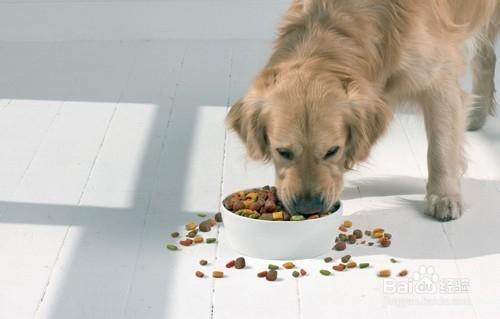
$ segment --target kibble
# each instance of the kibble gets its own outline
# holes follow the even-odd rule
[[[398,276],[403,277],[407,276],[408,275],[408,271],[407,270],[403,270],[399,272]]]
[[[199,231],[195,229],[195,230],[190,231],[186,236],[190,238],[194,238],[197,234],[198,232]]]
[[[202,218],[206,217],[208,215],[204,213],[199,213],[196,215]]]
[[[392,238],[392,234],[388,233],[384,233],[384,237],[390,239]]]
[[[354,235],[350,234],[349,236],[348,234],[348,242],[349,244],[353,244],[356,243],[356,237]]]
[[[196,243],[202,243],[204,240],[204,238],[200,236],[197,236],[193,238],[193,242]]]
[[[353,227],[352,226],[352,221],[348,220],[346,220],[343,222],[343,226],[347,228]]]
[[[324,275],[325,276],[330,276],[331,274],[331,272],[327,270],[322,269],[321,271],[320,269],[320,274]]]
[[[336,265],[332,267],[333,270],[341,272],[345,270],[346,266],[343,264],[338,264],[340,265]]]
[[[346,255],[341,258],[342,263],[346,263],[349,262],[350,258],[351,260],[351,255]]]
[[[197,228],[198,225],[195,223],[189,223],[185,225],[185,227],[187,231],[191,231]]]
[[[349,262],[346,264],[346,267],[352,269],[350,268],[355,268],[357,267],[357,263],[353,261]]]
[[[372,234],[370,230],[365,230],[365,235],[367,236],[371,236],[371,234]]]
[[[383,237],[380,241],[380,245],[383,247],[389,247],[391,244],[391,240],[388,240],[390,239],[384,237],[384,239]]]
[[[279,268],[279,266],[273,264],[269,264],[268,267],[269,270],[278,270]]]
[[[307,220],[319,219],[317,218],[321,217],[317,214],[314,214],[309,216],[308,215]]]
[[[235,261],[235,265],[234,265],[236,269],[242,269],[246,267],[246,263],[245,258],[241,257],[238,257]]]
[[[381,277],[385,278],[390,277],[391,273],[391,271],[387,269],[379,271],[377,275],[380,277]]]
[[[283,264],[283,266],[282,264],[283,268],[288,269],[293,269],[295,266],[293,262],[287,262]]]
[[[226,268],[231,268],[235,266],[235,260],[233,260],[229,261],[226,265]]]
[[[363,232],[359,229],[357,229],[353,231],[353,235],[358,239],[359,239],[363,237]]]
[[[208,264],[207,260],[202,259],[202,260],[199,261],[199,264],[203,266],[207,265]]]
[[[374,242],[368,242],[368,246],[373,246],[374,244]]]
[[[364,269],[364,268],[368,268],[369,267],[369,263],[360,263],[359,266],[359,268]]]
[[[167,244],[166,246],[168,250],[173,251],[179,250],[177,249],[179,248],[175,245],[171,244]]]
[[[215,226],[217,223],[217,221],[213,218],[212,218],[208,220],[210,224],[211,227]]]
[[[216,238],[207,238],[206,241],[207,244],[211,244],[216,242]]]
[[[300,272],[298,271],[293,271],[292,276],[296,278],[300,276]]]
[[[343,232],[347,232],[348,230],[345,226],[341,225],[338,229]]]
[[[304,269],[300,269],[300,272],[301,276],[305,276],[307,273]]]
[[[172,234],[171,232],[171,237],[174,238],[180,237],[178,236],[180,235],[179,232],[173,232]]]
[[[345,234],[339,234],[338,237],[340,241],[346,242],[348,240],[348,236]]]
[[[376,238],[379,239],[377,238],[381,238],[383,237],[383,233],[381,232],[373,232],[372,234],[372,238]]]
[[[186,246],[191,246],[193,242],[191,239],[184,239],[186,240],[181,240],[180,243],[181,245]]]
[[[342,251],[346,249],[346,245],[345,242],[339,241],[341,242],[336,243],[334,248],[336,249],[334,250],[341,251]]]
[[[275,281],[277,278],[277,271],[275,270],[269,270],[266,275],[266,280],[271,281]]]
[[[331,257],[325,257],[324,260],[325,263],[329,263],[333,261],[333,258]]]
[[[261,271],[263,272],[259,272],[257,275],[257,277],[262,278],[267,276],[268,271]]]
[[[215,278],[222,278],[224,277],[224,273],[221,271],[213,271],[212,275],[214,279]]]
[[[195,274],[198,278],[203,278],[204,277],[204,273],[200,271],[196,271]]]
[[[211,221],[209,220],[207,220],[199,224],[199,227],[198,227],[201,232],[208,232],[210,231],[212,226],[211,225]]]
[[[305,217],[302,215],[292,215],[291,217],[291,221],[301,221],[305,220]]]
[[[391,263],[398,263],[398,259],[397,261],[395,258],[390,258]]]
[[[215,220],[217,223],[221,223],[222,221],[222,214],[219,212],[215,214]]]

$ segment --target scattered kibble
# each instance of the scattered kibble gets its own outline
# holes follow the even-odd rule
[[[215,221],[218,223],[221,223],[222,221],[222,215],[219,211],[218,213],[216,213],[214,217],[215,217]]]
[[[185,225],[185,227],[187,231],[191,231],[197,228],[198,225],[195,223],[189,223]]]
[[[349,262],[350,258],[351,260],[351,255],[346,255],[341,258],[342,263],[346,263]]]
[[[384,233],[384,237],[390,239],[392,238],[392,234],[388,233]]]
[[[325,257],[324,260],[325,263],[329,263],[333,261],[333,258],[331,257]]]
[[[349,244],[353,244],[356,243],[356,237],[354,235],[350,234],[349,236],[348,234],[348,242]]]
[[[235,260],[233,260],[229,261],[226,265],[226,268],[231,268],[235,266]]]
[[[196,271],[195,274],[198,278],[203,278],[205,276],[203,272],[200,271]]]
[[[338,235],[339,241],[341,241],[345,242],[349,239],[348,238],[346,234],[340,234]]]
[[[353,227],[352,226],[352,221],[348,220],[346,220],[343,222],[343,226],[347,228]]]
[[[390,258],[391,263],[398,263],[398,259],[397,261],[395,258]]]
[[[387,269],[379,271],[377,275],[380,277],[387,278],[385,277],[390,277],[391,273],[391,271]]]
[[[261,271],[263,272],[259,272],[257,275],[257,277],[262,278],[267,276],[268,271]]]
[[[347,263],[346,266],[346,267],[352,269],[350,268],[355,268],[357,267],[357,263],[353,261],[351,261]]]
[[[364,269],[364,268],[368,268],[369,267],[369,263],[360,263],[359,266],[359,268]]]
[[[269,264],[268,267],[269,270],[278,270],[279,268],[279,266],[273,264]]]
[[[348,230],[344,225],[340,225],[338,229],[343,232],[347,232]]]
[[[179,248],[175,245],[171,244],[167,244],[166,246],[168,250],[173,251],[179,250],[177,249]]]
[[[216,242],[216,238],[207,238],[206,241],[207,244],[211,244]]]
[[[381,232],[372,232],[372,237],[374,238],[378,238],[376,239],[381,238],[383,237],[383,233]]]
[[[320,274],[324,275],[325,276],[330,276],[331,274],[332,273],[328,270],[322,269],[321,271],[320,269]]]
[[[300,272],[298,271],[293,271],[292,276],[296,278],[300,276]]]
[[[384,233],[384,229],[382,228],[376,228],[372,230],[372,233]]]
[[[194,238],[197,234],[198,232],[199,231],[195,229],[195,230],[190,231],[186,236],[190,238]]]
[[[180,235],[179,232],[173,232],[172,234],[171,232],[171,237],[174,238],[180,237],[178,236]]]
[[[403,277],[407,276],[408,275],[408,271],[407,270],[403,270],[399,272],[398,276]]]
[[[317,214],[314,214],[309,216],[308,215],[307,220],[317,219],[321,217]]]
[[[343,264],[338,264],[340,265],[336,265],[332,267],[333,270],[341,272],[345,270],[346,266]]]
[[[353,231],[353,235],[358,239],[359,239],[363,237],[363,232],[359,229],[357,229]]]
[[[221,271],[213,271],[212,275],[214,279],[215,278],[222,278],[224,277],[224,273]]]
[[[206,217],[208,215],[204,213],[199,213],[196,215],[202,218]]]
[[[246,267],[246,263],[245,258],[241,257],[239,257],[235,260],[235,264],[234,265],[236,269],[242,269]]]
[[[208,264],[207,260],[202,259],[202,260],[199,261],[199,264],[203,266],[207,265]]]
[[[380,241],[380,245],[383,247],[389,247],[391,244],[391,240],[387,239],[389,238],[383,237]]]
[[[346,249],[346,246],[345,242],[340,241],[336,243],[334,248],[338,251],[342,251]]]
[[[368,242],[368,246],[373,246],[374,244],[374,242]]]
[[[204,240],[204,238],[200,236],[197,236],[193,238],[193,242],[196,243],[202,243]]]
[[[305,220],[305,217],[302,215],[292,215],[290,219],[292,221],[301,221]]]
[[[296,265],[292,262],[287,262],[283,264],[283,268],[288,269],[293,269],[295,266]]]
[[[180,243],[181,245],[186,246],[191,246],[193,242],[191,239],[184,239],[186,240],[181,240]]]
[[[206,220],[199,224],[198,229],[202,232],[209,232],[211,229],[212,225],[210,220]]]
[[[277,278],[277,271],[275,270],[269,270],[266,275],[266,280],[271,281],[275,281]]]
[[[372,234],[370,230],[365,230],[365,232],[364,232],[366,236],[371,236],[371,234]]]

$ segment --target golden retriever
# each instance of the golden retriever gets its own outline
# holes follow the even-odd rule
[[[427,188],[428,214],[440,220],[456,219],[461,216],[463,209],[460,182],[465,166],[463,146],[465,129],[480,129],[486,118],[494,109],[494,74],[495,60],[494,43],[499,13],[498,0],[294,0],[286,14],[269,61],[256,78],[245,96],[232,107],[226,119],[227,126],[237,132],[246,145],[249,156],[257,160],[271,160],[275,167],[278,193],[287,209],[308,214],[330,209],[338,199],[343,187],[343,174],[357,163],[367,159],[371,148],[384,132],[392,117],[395,104],[408,101],[416,102],[422,108],[428,139],[428,158],[429,174]],[[474,82],[472,95],[467,94],[459,87],[459,79],[463,75],[466,63],[466,47],[474,47],[472,62]]]

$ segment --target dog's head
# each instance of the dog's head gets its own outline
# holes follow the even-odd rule
[[[362,79],[358,79],[310,70],[302,67],[275,66],[266,69],[258,75],[247,95],[238,101],[231,109],[226,120],[228,127],[237,132],[246,145],[249,157],[255,160],[271,160],[276,168],[276,184],[279,196],[289,211],[310,214],[316,212],[330,210],[338,199],[343,187],[343,174],[358,162],[366,159],[372,146],[385,129],[391,116],[390,108],[372,86]]]

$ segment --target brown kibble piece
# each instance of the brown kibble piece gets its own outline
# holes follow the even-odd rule
[[[221,223],[223,221],[222,218],[222,214],[219,212],[215,214],[215,220],[216,222]]]
[[[194,238],[197,234],[198,232],[199,231],[195,229],[195,230],[190,231],[186,236],[190,238]]]
[[[338,264],[340,265],[336,265],[332,267],[333,270],[341,272],[345,270],[346,266],[343,264]]]
[[[180,244],[184,246],[188,246],[192,245],[193,241],[190,239],[184,239],[186,240],[182,240],[181,239]]]
[[[382,238],[383,236],[383,232],[373,232],[372,235],[373,238]]]
[[[370,230],[365,230],[365,232],[364,232],[366,236],[371,236],[371,234],[372,234]]]
[[[352,226],[352,221],[348,220],[346,220],[343,222],[343,226],[347,228],[353,227]]]
[[[336,243],[334,247],[336,251],[342,251],[346,249],[346,245],[345,242],[340,241]]]
[[[392,234],[388,233],[384,233],[384,237],[390,239],[392,238]]]
[[[356,237],[354,235],[350,234],[349,236],[348,234],[348,242],[349,244],[353,244],[356,243]]]
[[[187,231],[191,231],[197,228],[198,225],[195,223],[189,223],[185,225],[185,227]]]
[[[210,220],[207,220],[199,224],[199,230],[202,232],[209,232],[211,229],[211,224]]]
[[[180,237],[178,236],[180,235],[179,232],[173,232],[172,234],[171,232],[171,237],[174,238]]]
[[[390,239],[384,237],[384,239],[383,237],[380,241],[380,245],[383,247],[389,247],[391,244],[391,240],[388,240]]]
[[[291,269],[295,267],[294,263],[292,262],[287,262],[282,265],[285,269]]]
[[[349,262],[350,258],[351,260],[351,255],[346,255],[341,258],[342,263],[346,263]]]
[[[353,261],[349,262],[346,264],[347,269],[348,268],[355,268],[357,267],[357,263]]]
[[[363,237],[363,233],[362,232],[360,229],[357,229],[353,231],[353,235],[358,239],[362,238]]]
[[[196,271],[195,274],[198,278],[203,278],[204,277],[204,273],[200,271]]]
[[[304,269],[300,269],[300,272],[301,276],[305,276],[307,273]]]
[[[207,265],[209,263],[207,261],[202,259],[202,260],[199,261],[199,264],[203,266]]]
[[[204,238],[200,236],[197,236],[193,238],[193,242],[196,243],[202,243],[204,240]]]
[[[275,281],[277,278],[277,271],[275,270],[269,270],[266,275],[266,280],[271,281]]]
[[[345,226],[341,225],[341,227],[340,225],[338,229],[343,232],[347,232],[347,228]]]
[[[333,261],[333,258],[331,257],[325,257],[324,260],[325,263],[329,263]]]
[[[259,272],[257,275],[257,277],[262,278],[267,276],[268,271],[261,271],[263,272]]]
[[[224,277],[224,273],[221,271],[213,271],[212,275],[214,279],[215,278],[222,278]]]
[[[407,270],[404,270],[400,271],[398,275],[401,277],[404,277],[408,275],[408,271]]]
[[[391,273],[391,271],[387,269],[379,271],[377,275],[380,277],[385,277],[383,278],[390,277]]]
[[[235,264],[234,265],[236,269],[242,269],[246,267],[246,262],[244,258],[243,257],[239,257],[235,260]]]
[[[233,260],[229,261],[226,265],[226,268],[231,268],[235,266],[235,260]]]

